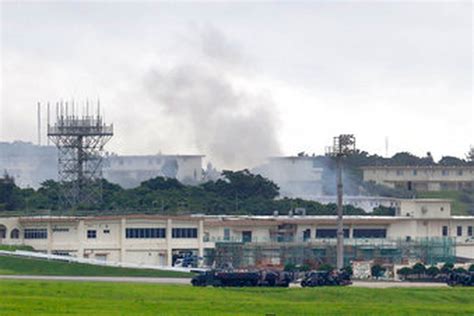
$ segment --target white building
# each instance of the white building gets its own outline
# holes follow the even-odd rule
[[[252,171],[261,175],[271,180],[280,187],[280,195],[284,197],[301,197],[305,195],[322,195],[322,174],[323,170],[316,162],[313,156],[287,156],[285,157],[276,157],[270,158],[266,164],[256,168]]]
[[[273,250],[292,245],[307,245],[316,251],[335,243],[336,231],[336,216],[180,216],[134,215],[118,215],[116,216],[68,217],[49,216],[43,217],[20,217],[0,218],[0,244],[17,245],[29,245],[42,252],[103,260],[109,261],[153,265],[173,265],[173,258],[185,253],[201,257],[213,252],[217,243],[236,242],[251,245],[271,245]],[[450,202],[445,200],[419,199],[400,201],[400,213],[395,216],[346,216],[344,222],[346,245],[361,245],[367,247],[380,244],[385,251],[394,250],[402,241],[408,244],[429,238],[440,240],[451,240],[457,257],[466,260],[474,260],[474,216],[450,216]]]
[[[197,184],[203,181],[202,166],[203,155],[120,155],[112,154],[103,158],[103,172],[104,178],[111,182],[116,183],[126,188],[138,186],[143,181],[159,176],[174,178],[185,184]],[[24,188],[29,187],[38,189],[43,181],[51,179],[58,180],[58,159],[56,146],[40,146],[25,142],[16,141],[11,143],[5,142],[0,142],[0,177],[6,172],[15,179],[15,183],[20,187]]]
[[[349,196],[345,195],[343,199],[343,205],[351,205],[358,208],[363,209],[367,213],[372,213],[374,209],[381,206],[389,208],[393,208],[396,210],[400,208],[400,199],[391,197],[375,196]],[[322,204],[337,203],[337,196],[324,195],[320,196],[312,195],[302,195],[301,198],[307,200],[316,201]]]
[[[374,181],[375,183],[395,188],[403,188],[408,190],[427,191],[454,190],[460,190],[464,188],[474,188],[474,166],[440,166],[437,165],[433,166],[374,166],[362,167],[364,181]]]
[[[136,187],[143,181],[159,176],[171,178],[175,178],[181,182],[187,184],[196,184],[202,182],[203,177],[202,170],[202,160],[204,156],[200,155],[110,155],[104,160],[103,173],[105,178],[111,182],[117,183],[126,188]]]

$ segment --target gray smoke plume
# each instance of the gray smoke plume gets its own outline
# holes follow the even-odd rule
[[[232,45],[228,43],[221,33],[213,29],[201,33],[198,49],[202,57],[198,63],[182,63],[167,69],[155,68],[148,75],[146,79],[146,88],[153,101],[167,118],[172,120],[181,128],[187,129],[186,135],[195,147],[210,158],[217,166],[225,168],[240,168],[253,166],[269,156],[279,154],[280,150],[277,138],[277,130],[278,118],[274,112],[275,106],[269,97],[247,91],[236,87],[234,79],[236,75],[245,80],[245,76],[251,76],[250,72],[246,72],[241,53]],[[173,140],[173,135],[168,136]]]

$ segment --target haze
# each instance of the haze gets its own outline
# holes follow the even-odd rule
[[[464,156],[474,141],[474,118],[472,94],[472,2],[378,2],[342,2],[316,1],[312,2],[224,3],[85,2],[23,3],[1,2],[1,78],[0,141],[36,141],[36,103],[64,99],[100,98],[107,120],[115,124],[115,135],[106,150],[124,154],[150,154],[157,153],[204,154],[220,168],[239,168],[255,164],[268,155],[290,155],[301,151],[322,153],[335,134],[356,133],[359,149],[385,155],[385,137],[389,138],[389,154],[405,150],[421,156],[431,150],[436,160],[443,155]]]

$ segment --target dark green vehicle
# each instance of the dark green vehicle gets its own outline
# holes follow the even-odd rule
[[[260,286],[277,287],[288,287],[292,279],[289,273],[282,271],[266,270],[244,271],[228,271],[210,270],[208,271],[202,272],[191,280],[191,284],[194,286],[237,287],[249,286],[252,287]]]

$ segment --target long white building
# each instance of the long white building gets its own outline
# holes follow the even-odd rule
[[[460,190],[465,188],[470,189],[474,188],[474,166],[444,166],[434,165],[432,166],[372,166],[362,167],[364,181],[374,181],[375,183],[395,188],[403,188],[408,190],[427,191],[456,190]]]
[[[18,217],[0,218],[0,243],[11,245],[30,245],[40,252],[117,262],[153,265],[172,265],[176,258],[188,254],[207,258],[199,264],[210,265],[217,260],[221,246],[229,245],[243,247],[271,247],[262,252],[257,258],[249,259],[249,265],[265,261],[265,255],[272,264],[284,264],[290,257],[278,254],[279,250],[294,247],[309,249],[303,256],[319,252],[323,256],[329,256],[330,246],[335,246],[336,228],[336,216],[330,216],[186,216],[137,215],[73,217],[48,216],[42,217]],[[451,247],[452,255],[461,260],[474,260],[474,216],[451,216],[450,202],[445,200],[419,199],[401,201],[399,213],[394,217],[358,216],[346,216],[344,222],[345,243],[349,254],[357,246],[360,253],[354,254],[355,258],[388,254],[395,256],[408,256],[399,248],[413,245],[425,245],[428,252],[431,248],[425,241],[434,240]],[[400,261],[404,258],[395,258]]]

